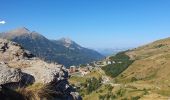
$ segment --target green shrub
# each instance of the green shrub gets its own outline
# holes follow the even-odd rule
[[[88,94],[97,89],[101,86],[101,80],[96,79],[98,78],[92,77],[94,78],[90,78],[86,80],[87,88],[87,94]]]
[[[105,98],[105,96],[103,95],[99,95],[99,100],[104,100]]]
[[[131,82],[137,81],[137,78],[136,77],[132,77],[131,80]]]
[[[99,100],[117,100],[115,95],[110,92],[108,92],[108,93],[103,95],[99,95]]]
[[[126,91],[127,90],[122,88],[120,89],[116,92],[117,96],[121,96],[120,97],[124,96],[124,95]]]
[[[104,86],[108,89],[109,92],[111,92],[113,88],[114,87],[109,84]]]
[[[103,91],[104,90],[99,90],[99,93],[102,93]]]
[[[138,100],[142,97],[139,96],[135,96],[137,97],[131,97],[131,100]]]
[[[160,48],[166,45],[164,44],[160,44],[153,47],[158,48]]]
[[[147,89],[144,88],[143,91],[144,91],[144,95],[147,95],[148,93]]]

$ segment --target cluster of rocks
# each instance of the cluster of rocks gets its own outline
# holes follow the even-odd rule
[[[77,92],[73,89],[71,85],[69,85],[68,79],[69,77],[68,73],[64,66],[63,66],[59,64],[52,63],[48,63],[36,57],[28,51],[24,50],[20,45],[14,42],[9,41],[4,39],[0,39],[0,84],[3,88],[4,86],[10,88],[11,88],[27,86],[27,85],[37,83],[48,84],[49,87],[54,91],[56,91],[63,95],[65,99],[73,100],[77,100],[81,99],[81,98]]]

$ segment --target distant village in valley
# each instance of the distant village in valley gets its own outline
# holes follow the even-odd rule
[[[109,57],[105,58],[104,60],[98,61],[94,61],[90,63],[82,65],[77,66],[73,65],[68,68],[67,69],[70,75],[73,76],[78,76],[76,75],[80,76],[83,76],[91,72],[92,70],[100,68],[104,66],[117,63],[121,63],[122,62],[118,62],[112,61],[110,60]]]

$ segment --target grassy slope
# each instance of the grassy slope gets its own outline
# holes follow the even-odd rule
[[[105,74],[102,70],[98,69],[96,69],[92,71],[88,74],[82,77],[83,76],[72,76],[69,80],[70,84],[84,83],[86,80],[86,79],[94,77],[98,79],[103,76],[105,76]]]
[[[170,38],[169,38],[161,40],[157,41],[156,41],[152,43],[138,48],[131,51],[125,53],[132,59],[136,61],[126,69],[122,74],[117,77],[117,80],[122,83],[136,83],[141,84],[141,87],[145,88],[146,84],[150,86],[152,86],[152,91],[150,91],[156,94],[151,95],[151,97],[159,95],[166,96],[170,96],[170,65]],[[147,97],[148,96],[144,97],[147,98]],[[148,98],[150,98],[149,95]]]
[[[123,72],[123,76],[127,76],[123,78],[127,79],[133,77],[135,77],[140,80],[151,80],[160,81],[168,84],[170,81],[169,77],[170,77],[170,57],[170,40],[168,37],[168,39],[157,41],[145,46],[137,48],[132,51],[127,52],[126,54],[130,56],[131,58],[136,60],[127,70]]]

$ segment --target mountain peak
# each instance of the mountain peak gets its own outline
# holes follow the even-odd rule
[[[28,29],[25,27],[21,27],[17,28],[13,30],[9,31],[10,33],[17,34],[30,33],[29,29]]]
[[[19,36],[27,35],[31,34],[31,31],[29,30],[25,27],[20,27],[6,32],[0,33],[1,38],[10,39],[12,39]]]

